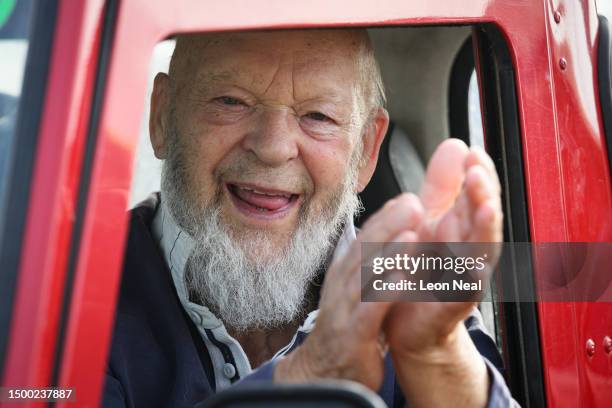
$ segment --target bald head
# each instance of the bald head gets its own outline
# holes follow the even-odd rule
[[[295,59],[306,58],[317,58],[325,64],[337,64],[343,68],[351,64],[355,69],[356,86],[363,103],[362,107],[367,113],[379,108],[383,108],[386,102],[384,87],[378,64],[375,58],[370,39],[365,29],[329,29],[324,30],[259,31],[254,32],[195,34],[177,36],[176,47],[170,63],[169,75],[177,92],[191,85],[195,77],[201,81],[209,80],[202,74],[202,69],[209,63],[232,52],[261,52],[264,60],[276,58],[269,52],[278,50],[292,53]]]

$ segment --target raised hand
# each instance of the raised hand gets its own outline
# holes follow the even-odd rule
[[[392,303],[361,303],[361,269],[360,246],[361,242],[381,242],[405,240],[411,232],[406,231],[406,227],[416,227],[420,219],[412,210],[417,197],[404,194],[390,201],[365,224],[357,239],[343,257],[332,264],[326,274],[315,328],[302,345],[279,363],[275,371],[275,381],[305,382],[325,378],[332,378],[353,380],[361,383],[376,391],[382,383],[384,371],[383,364],[382,324]],[[397,223],[398,219],[405,220],[405,224]]]
[[[400,383],[412,406],[433,406],[446,403],[451,396],[453,401],[463,401],[467,405],[482,405],[486,400],[487,382],[486,369],[462,322],[476,305],[470,302],[406,302],[394,304],[385,320],[384,327]],[[460,140],[447,140],[438,147],[429,164],[419,200],[411,200],[412,212],[422,215],[421,223],[415,229],[417,239],[422,242],[501,242],[503,234],[499,181],[492,161],[482,149],[470,149]],[[442,384],[431,383],[431,378],[444,373],[451,378],[453,373],[457,376],[453,381]],[[489,262],[495,262],[498,254],[492,254]]]
[[[487,402],[488,378],[485,365],[462,323],[473,308],[473,303],[400,302],[390,303],[361,303],[361,261],[375,254],[361,253],[361,242],[499,242],[502,238],[502,218],[499,182],[492,162],[483,150],[471,149],[460,141],[448,140],[440,145],[431,159],[420,196],[405,193],[390,201],[367,222],[346,255],[332,264],[326,275],[316,326],[303,345],[277,364],[274,381],[303,382],[326,378],[339,378],[357,381],[376,391],[381,384],[384,372],[383,363],[385,345],[391,350],[398,380],[412,407],[444,405],[454,401],[456,405],[479,406]]]

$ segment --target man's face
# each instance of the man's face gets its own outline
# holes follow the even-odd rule
[[[227,34],[187,40],[192,44],[188,56],[177,64],[176,78],[172,78],[174,93],[167,98],[168,127],[174,127],[189,188],[189,200],[199,208],[217,204],[220,210],[220,220],[235,238],[264,233],[281,249],[295,232],[301,217],[321,217],[340,192],[352,165],[359,173],[356,162],[361,154],[361,139],[367,113],[357,63],[361,45],[354,34],[337,31],[298,31],[292,32]]]
[[[292,321],[304,311],[307,289],[330,252],[345,222],[351,222],[358,205],[356,194],[367,184],[375,167],[378,150],[388,123],[386,111],[376,108],[374,116],[366,103],[363,80],[363,47],[367,45],[366,33],[336,30],[212,35],[183,38],[178,41],[169,76],[157,74],[151,105],[151,139],[157,157],[165,160],[162,173],[162,199],[179,225],[192,236],[194,244],[185,266],[185,282],[195,301],[207,306],[229,327],[236,331],[277,327]]]

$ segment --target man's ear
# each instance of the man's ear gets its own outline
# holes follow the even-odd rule
[[[363,136],[363,150],[361,160],[359,167],[357,185],[357,192],[361,192],[367,185],[371,179],[375,170],[381,145],[386,134],[389,124],[389,116],[387,111],[383,108],[379,108],[375,115],[366,126]]]
[[[166,159],[166,140],[168,121],[168,116],[170,112],[170,79],[168,75],[160,72],[155,76],[153,89],[151,97],[149,126],[150,140],[156,157],[161,160]]]

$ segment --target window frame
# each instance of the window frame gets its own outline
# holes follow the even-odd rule
[[[57,1],[42,0],[34,2],[29,24],[28,47],[22,90],[18,103],[16,122],[12,138],[8,145],[9,152],[5,169],[6,173],[0,176],[5,177],[4,191],[0,191],[0,263],[2,267],[0,271],[0,368],[4,367],[13,311],[13,303],[17,284],[19,267],[33,176],[46,92],[46,85],[49,75],[49,65],[55,29],[57,9]]]
[[[531,242],[530,223],[525,184],[523,150],[514,67],[507,44],[500,30],[494,24],[485,24],[473,29],[477,49],[476,68],[481,95],[481,109],[484,126],[484,136],[486,149],[494,162],[502,185],[502,204],[504,215],[504,242]],[[502,319],[497,324],[501,327],[503,356],[507,369],[507,378],[514,397],[522,406],[546,406],[546,399],[542,357],[540,347],[539,316],[536,302],[505,302],[498,305]],[[533,267],[527,270],[517,268],[518,261],[512,256],[513,265],[506,265],[502,270],[513,271],[512,275],[504,275],[499,289],[505,291],[504,298],[514,298],[510,293],[535,293],[535,280]],[[531,259],[520,264],[532,264]]]
[[[384,7],[379,3],[339,0],[331,6],[324,0],[301,3],[286,3],[253,1],[247,8],[239,0],[228,0],[211,6],[202,0],[124,0],[118,9],[103,95],[97,94],[100,113],[93,156],[88,158],[91,174],[86,184],[79,184],[80,174],[55,181],[49,176],[39,178],[52,182],[53,187],[67,187],[74,198],[54,201],[47,212],[43,186],[35,185],[29,205],[27,229],[23,253],[52,260],[53,268],[37,260],[23,257],[19,277],[29,284],[42,274],[35,266],[44,266],[45,285],[38,287],[35,294],[46,300],[52,294],[55,308],[64,283],[71,232],[78,196],[86,197],[86,203],[80,212],[78,245],[72,245],[74,271],[68,305],[63,312],[67,317],[60,361],[57,371],[58,384],[78,388],[80,404],[99,404],[119,285],[127,227],[127,204],[129,195],[133,156],[136,149],[148,63],[153,45],[175,33],[206,31],[303,28],[314,27],[475,24],[495,23],[509,45],[513,67],[522,153],[524,185],[529,223],[527,230],[532,241],[564,241],[583,226],[568,225],[564,215],[577,213],[572,204],[564,201],[562,190],[569,191],[576,188],[559,179],[563,166],[558,140],[570,139],[567,133],[559,132],[556,120],[557,97],[546,77],[554,76],[551,47],[565,43],[550,34],[553,23],[551,5],[545,2],[518,2],[510,7],[506,0],[472,0],[458,5],[452,0],[436,2],[385,2]],[[540,319],[534,330],[540,329],[545,390],[555,390],[555,396],[571,405],[582,396],[580,379],[584,377],[576,366],[583,361],[576,345],[583,339],[554,339],[557,348],[545,347],[553,341],[555,321],[561,320],[567,308],[561,305],[536,305]],[[16,361],[30,352],[29,345],[44,344],[50,332],[42,333],[42,300],[32,308],[26,287],[19,284],[12,320],[19,323],[18,337],[11,334],[11,341],[17,344],[7,358]],[[71,146],[71,153],[56,160],[71,160],[70,170],[78,174],[81,168],[78,151],[85,146],[84,134],[89,127],[90,106],[86,102],[77,122],[86,129],[77,135],[78,146]],[[63,231],[61,248],[47,249],[44,245],[57,245],[50,231],[36,238],[36,226],[44,224],[43,215],[51,214],[54,224],[65,203],[74,208],[61,215],[61,227],[54,226],[53,232]],[[609,182],[609,168],[602,174],[601,157],[608,157],[594,145],[584,147],[597,159],[588,170],[590,178]],[[612,220],[605,205],[612,192],[608,189],[592,200],[595,213],[603,222]],[[85,0],[78,5],[94,15],[95,27],[101,28],[103,0]],[[55,355],[38,354],[37,350],[27,362],[27,368],[44,372]],[[69,60],[80,68],[93,65],[94,73],[85,77],[94,79],[98,59]],[[97,37],[88,30],[86,45],[98,51]],[[599,238],[612,240],[612,229],[606,229]],[[68,97],[71,103],[89,100],[87,94],[81,98]],[[578,117],[575,123],[592,125],[588,118]],[[67,19],[62,29],[66,34],[74,20]],[[589,1],[578,4],[588,11],[580,15],[589,16]],[[60,13],[60,18],[70,16],[67,5]],[[576,100],[588,109],[591,100]],[[25,321],[32,317],[39,320],[32,324]],[[569,358],[574,363],[573,367],[564,363]],[[9,380],[17,378],[9,369]],[[46,168],[37,164],[36,173]],[[70,2],[61,0],[62,7]]]
[[[104,0],[88,0],[81,2],[66,0],[42,0],[36,2],[41,9],[34,24],[36,30],[47,29],[42,36],[47,45],[46,49],[33,48],[28,51],[39,59],[36,68],[46,73],[42,80],[30,82],[25,76],[23,88],[30,87],[39,92],[40,100],[21,101],[29,112],[28,116],[40,110],[38,119],[31,117],[35,143],[27,146],[32,158],[30,179],[18,187],[29,190],[28,197],[21,197],[17,213],[11,213],[12,222],[23,222],[21,236],[11,235],[13,248],[10,256],[17,258],[4,269],[14,277],[15,285],[6,288],[10,299],[4,299],[10,304],[8,330],[0,334],[7,335],[3,363],[0,367],[3,386],[50,386],[54,363],[65,273],[74,218],[74,210],[85,136],[89,120],[91,96],[98,54],[100,21]],[[25,146],[28,141],[25,137],[22,141]]]
[[[505,40],[497,27],[492,24],[474,25],[472,36],[466,40],[457,55],[452,67],[448,98],[450,135],[471,144],[468,107],[469,85],[472,73],[475,69],[479,88],[485,147],[495,163],[502,186],[502,203],[504,215],[504,242],[531,242],[523,166],[521,133],[517,100],[514,67]],[[513,265],[507,265],[504,270],[513,271],[512,276],[506,276],[503,282],[493,282],[492,293],[496,332],[492,333],[498,342],[506,368],[505,374],[514,397],[522,406],[544,406],[546,401],[542,362],[540,348],[538,311],[535,303],[496,303],[496,290],[515,291],[522,293],[534,293],[535,284],[533,267],[528,270],[519,270]],[[501,297],[513,298],[509,293]]]

